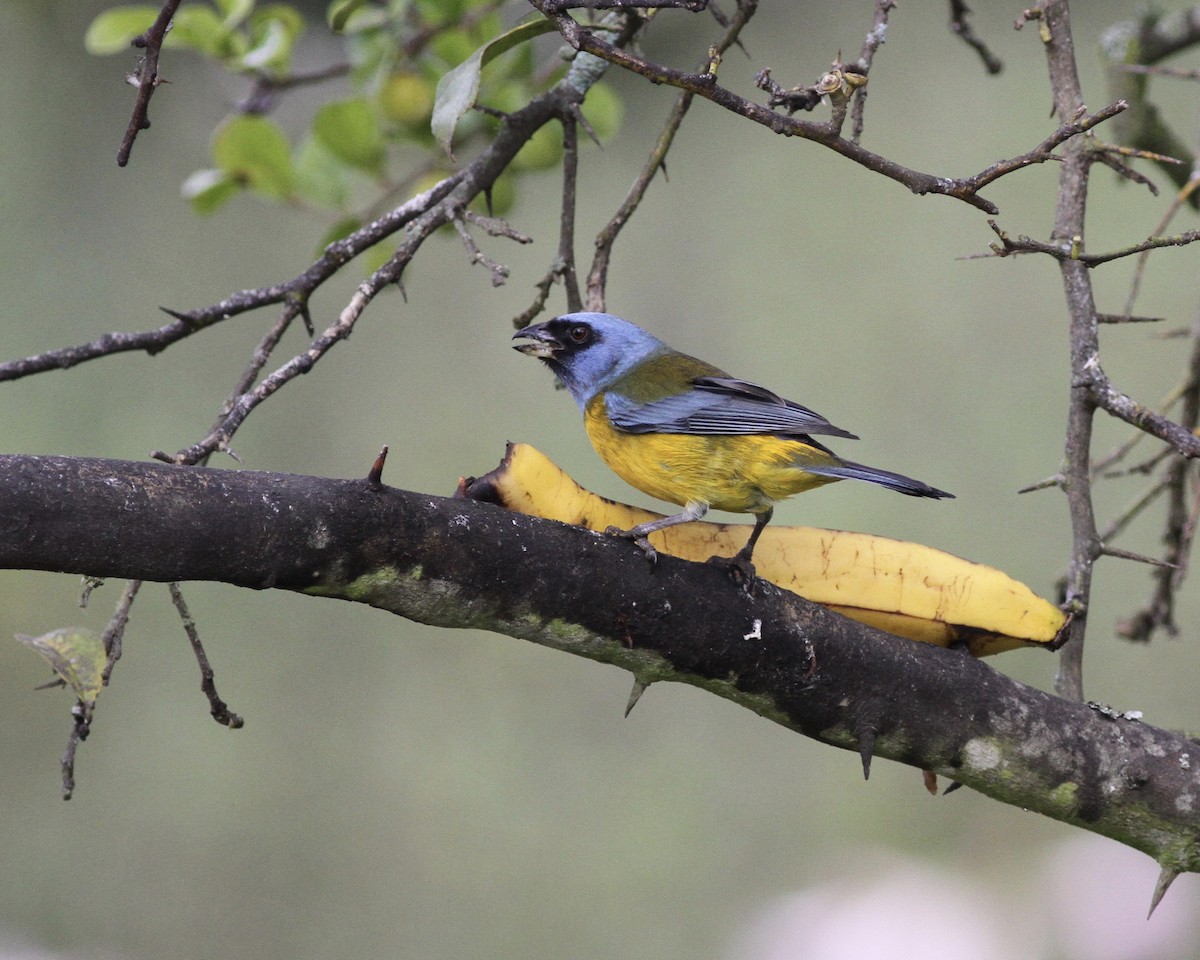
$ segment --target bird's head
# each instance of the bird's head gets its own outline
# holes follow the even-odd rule
[[[514,349],[544,361],[562,381],[582,409],[595,396],[650,357],[670,349],[664,343],[634,324],[615,316],[601,313],[580,312],[559,316],[543,323],[528,326],[514,334],[514,338],[527,338],[530,342],[513,345]]]

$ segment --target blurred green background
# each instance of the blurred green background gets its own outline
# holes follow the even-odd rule
[[[9,637],[75,623],[101,630],[120,590],[110,583],[81,611],[77,577],[3,572],[0,591],[0,957],[190,957],[787,958],[888,957],[1179,958],[1195,956],[1200,881],[1182,876],[1152,921],[1143,920],[1157,868],[1147,857],[968,792],[931,799],[915,770],[881,762],[864,785],[857,756],[822,747],[690,686],[656,685],[627,720],[621,717],[631,678],[616,670],[494,635],[434,630],[358,606],[202,584],[185,588],[227,700],[248,722],[234,734],[209,720],[190,653],[164,587],[148,585],[135,607],[122,661],[78,759],[76,799],[60,801],[58,761],[69,729],[69,695],[35,689],[48,670]],[[1002,568],[1049,596],[1071,549],[1063,497],[1014,492],[1058,469],[1068,387],[1064,309],[1056,268],[1046,259],[963,261],[993,240],[982,213],[948,198],[920,198],[811,144],[775,137],[698,100],[660,179],[616,248],[608,305],[681,347],[812,406],[863,437],[853,455],[955,491],[959,500],[930,504],[847,483],[780,506],[775,522],[854,528],[925,542]],[[246,199],[202,220],[180,199],[179,183],[208,161],[208,136],[245,87],[175,54],[127,170],[113,161],[134,97],[122,79],[133,57],[89,58],[80,40],[100,1],[7,0],[1,6],[0,188],[5,360],[163,321],[157,305],[189,309],[302,271],[327,223],[304,212]],[[498,291],[453,236],[433,238],[406,275],[407,302],[391,293],[372,306],[351,340],[253,416],[234,442],[248,468],[354,477],[390,444],[389,483],[442,495],[498,462],[507,439],[533,442],[594,491],[651,505],[605,469],[588,445],[573,404],[538,367],[509,349],[510,318],[527,305],[556,248],[558,180],[550,174],[527,180],[512,222],[537,238],[530,247],[480,239],[513,273]],[[980,4],[973,22],[1007,66],[996,79],[946,29],[943,3],[900,7],[871,74],[865,145],[916,168],[957,177],[1029,149],[1055,128],[1037,30],[1012,31],[1019,4]],[[242,317],[154,357],[128,355],[0,386],[0,450],[136,458],[201,438],[273,313]],[[1086,667],[1088,695],[1167,727],[1196,728],[1196,591],[1184,594],[1179,638],[1136,648],[1116,639],[1111,626],[1149,598],[1147,569],[1112,560],[1099,569]],[[815,80],[839,50],[855,56],[870,19],[869,3],[766,2],[744,38],[753,60],[731,51],[721,78],[743,94],[764,65],[787,85]],[[672,91],[613,76],[631,104],[619,138],[583,156],[582,254],[624,193],[673,102]],[[1189,342],[1138,325],[1104,330],[1104,365],[1121,388],[1154,405],[1179,379]],[[1098,169],[1089,210],[1091,250],[1133,242],[1151,233],[1166,204]],[[1007,231],[1048,236],[1058,169],[1046,163],[988,188]],[[1139,310],[1185,327],[1196,313],[1195,247],[1152,260]],[[1131,10],[1116,0],[1076,5],[1075,30],[1089,107],[1107,102],[1094,52],[1101,30]],[[652,30],[646,51],[691,67],[717,30],[705,17],[673,16]],[[1042,689],[1053,687],[1054,657],[1022,650],[991,664]],[[1194,87],[1156,80],[1167,115],[1189,137],[1197,122]],[[1095,273],[1101,311],[1120,312],[1132,269],[1123,263]],[[318,327],[333,316],[360,275],[352,267],[313,304]],[[327,87],[287,99],[277,119],[301,128]],[[1138,494],[1142,481],[1126,478],[1100,490],[1102,519]],[[1120,545],[1155,551],[1160,519],[1155,511]],[[314,66],[339,58],[337,42],[309,38]],[[1101,418],[1098,452],[1128,434]],[[279,362],[305,343],[294,331]]]

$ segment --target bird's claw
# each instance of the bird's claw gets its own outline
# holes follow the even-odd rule
[[[608,526],[605,531],[606,535],[632,540],[643,552],[646,557],[652,564],[656,563],[658,556],[657,552],[645,535],[640,533],[637,529],[625,530],[615,526]]]
[[[749,558],[740,553],[732,557],[726,557],[716,556],[710,557],[707,563],[726,568],[732,580],[748,594],[753,596],[756,573],[755,567]]]

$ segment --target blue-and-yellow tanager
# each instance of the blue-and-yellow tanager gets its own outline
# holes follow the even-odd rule
[[[908,477],[841,459],[812,436],[816,434],[856,439],[855,435],[835,426],[819,414],[755,384],[731,377],[715,366],[679,352],[632,323],[610,314],[582,312],[563,315],[518,331],[513,337],[529,340],[514,349],[544,361],[568,389],[583,412],[585,428],[595,448],[607,465],[634,487],[658,499],[683,506],[683,512],[615,533],[635,540],[653,560],[647,535],[670,526],[702,518],[710,508],[755,515],[755,526],[746,544],[732,560],[735,571],[748,579],[753,576],[752,553],[762,531],[771,518],[774,504],[791,495],[846,478],[866,480],[910,496],[945,498],[953,495]]]

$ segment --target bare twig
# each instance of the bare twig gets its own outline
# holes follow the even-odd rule
[[[1194,165],[1186,184],[1175,194],[1170,205],[1153,231],[1153,236],[1162,234],[1177,214],[1190,199],[1200,185],[1200,166]],[[1139,255],[1125,306],[1125,313],[1131,313],[1138,295],[1151,250],[1144,250]]]
[[[864,77],[868,75],[876,53],[885,41],[889,15],[896,5],[895,0],[876,0],[872,26],[864,40],[858,60],[855,65],[858,72]],[[866,103],[869,96],[868,85],[864,83],[859,85],[852,109],[851,141],[858,142],[861,138],[864,127],[864,116]]]
[[[1031,165],[1053,160],[1061,160],[1052,151],[1069,140],[1124,111],[1127,106],[1123,101],[1117,101],[1094,113],[1081,113],[1069,122],[1064,123],[1046,139],[1029,151],[1016,157],[999,162],[970,178],[965,178],[959,182],[974,190],[978,190],[1003,176]]]
[[[587,281],[587,309],[600,311],[605,308],[607,272],[614,244],[624,226],[636,211],[658,171],[666,172],[666,156],[694,98],[694,93],[684,91],[677,98],[665,125],[640,172],[613,216],[596,237],[595,252]],[[743,0],[738,6],[737,13],[728,24],[725,34],[710,50],[708,61],[710,68],[732,46],[738,43],[740,34],[756,11],[756,0]]]
[[[971,11],[964,0],[950,0],[950,29],[978,54],[986,70],[990,74],[995,75],[1001,72],[1004,64],[990,50],[984,42],[976,34],[967,19]]]
[[[445,199],[472,171],[468,169],[451,175],[433,187],[342,239],[330,244],[319,259],[300,275],[284,283],[238,292],[205,308],[186,312],[163,310],[175,318],[174,322],[152,331],[110,333],[90,342],[0,364],[0,381],[12,380],[54,369],[65,369],[87,361],[129,351],[144,351],[152,356],[177,342],[214,325],[264,306],[284,303],[286,311],[296,311],[305,316],[310,295],[346,264],[370,247],[403,228],[414,219]]]
[[[350,73],[352,65],[348,63],[336,63],[322,69],[303,74],[294,74],[280,77],[265,73],[255,74],[253,87],[237,106],[240,113],[259,115],[271,112],[277,104],[282,94],[294,89],[317,84],[344,77]]]
[[[173,603],[178,613],[201,672],[201,689],[209,701],[211,715],[219,723],[232,729],[241,729],[244,724],[242,717],[230,711],[225,703],[218,694],[215,685],[214,674],[195,625],[195,622],[189,611],[178,583],[172,581],[168,586]]]
[[[1098,45],[1110,93],[1130,102],[1132,109],[1115,123],[1113,133],[1115,142],[1162,157],[1174,158],[1191,156],[1191,151],[1182,137],[1178,136],[1158,106],[1149,99],[1149,74],[1160,61],[1196,44],[1200,35],[1200,16],[1193,7],[1172,12],[1148,11],[1112,25],[1104,32]],[[1189,174],[1176,163],[1155,159],[1155,163],[1163,174],[1180,190],[1186,185]],[[1200,194],[1192,192],[1187,200],[1194,209],[1200,203]]]
[[[1115,68],[1130,73],[1160,76],[1177,79],[1194,80],[1200,80],[1200,70],[1192,70],[1154,65],[1127,63],[1117,64]]]
[[[617,9],[681,9],[690,12],[703,12],[708,6],[708,0],[649,0],[645,3],[640,0],[547,0],[547,7],[557,13],[572,9],[612,10]]]
[[[72,708],[73,726],[60,764],[61,774],[61,794],[63,801],[72,799],[75,783],[75,756],[79,744],[88,737],[93,710],[92,706],[77,701]]]
[[[102,685],[107,686],[116,663],[122,655],[123,639],[133,601],[137,595],[142,584],[141,580],[129,580],[126,585],[112,615],[102,635],[102,640],[106,654],[106,663],[101,676]]]
[[[566,42],[576,50],[592,54],[655,83],[670,85],[699,96],[782,135],[814,141],[873,171],[903,184],[915,193],[950,196],[990,213],[997,213],[997,206],[977,193],[981,186],[1008,171],[988,172],[972,178],[953,179],[915,171],[877,154],[840,135],[841,124],[834,97],[835,114],[825,123],[780,115],[768,107],[737,95],[717,83],[713,72],[690,73],[649,61],[626,49],[616,47],[570,17],[547,8],[548,0],[529,0],[552,20]],[[1089,118],[1080,100],[1067,116],[1072,118],[1065,127],[1082,124],[1079,130],[1068,130],[1064,136],[1072,137],[1110,115],[1104,111]],[[840,76],[849,83],[854,74],[848,69]],[[1042,157],[1018,164],[1014,169],[1049,157]]]
[[[510,272],[508,267],[489,257],[482,252],[467,228],[463,211],[458,211],[452,221],[468,253],[468,259],[471,264],[483,264],[490,270],[492,287],[502,286],[506,281]]]
[[[1097,254],[1086,253],[1082,248],[1082,239],[1078,236],[1051,243],[1039,241],[1024,235],[1014,238],[998,227],[994,220],[988,220],[989,224],[1000,239],[1000,243],[990,246],[995,256],[1002,257],[1018,254],[1036,253],[1048,255],[1058,260],[1076,262],[1084,267],[1091,268],[1122,258],[1161,248],[1185,246],[1200,240],[1200,230],[1189,231],[1171,236],[1152,236],[1139,243],[1115,250]]]
[[[562,120],[563,146],[563,183],[560,216],[559,238],[556,264],[561,265],[560,274],[564,286],[569,312],[576,312],[583,309],[575,258],[575,227],[578,161],[578,129],[575,115],[567,115]]]

